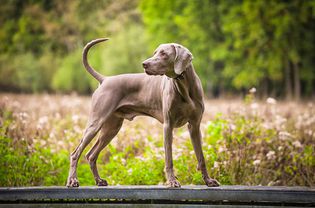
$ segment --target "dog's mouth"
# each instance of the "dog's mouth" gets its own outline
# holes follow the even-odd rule
[[[148,75],[155,75],[153,73],[147,70],[145,70],[145,73]]]
[[[158,75],[162,76],[165,74],[161,73],[155,73],[145,69],[145,73],[148,75],[153,76],[158,76]]]

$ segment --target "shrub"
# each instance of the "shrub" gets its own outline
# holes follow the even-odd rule
[[[203,149],[210,176],[219,180],[221,184],[240,185],[265,185],[314,186],[315,178],[315,161],[314,152],[315,128],[314,108],[313,104],[305,105],[291,104],[259,103],[252,97],[248,97],[246,102],[229,111],[210,115],[206,112],[205,120],[202,124],[203,140]],[[0,186],[60,185],[65,185],[69,166],[69,155],[78,143],[82,135],[87,118],[88,103],[86,98],[75,96],[29,96],[5,95],[0,101]],[[162,126],[150,118],[138,118],[131,122],[126,121],[118,135],[100,155],[98,162],[100,175],[112,185],[161,184],[165,183],[164,166],[164,153],[162,131]],[[182,128],[174,131],[173,155],[175,172],[181,184],[204,184],[200,173],[197,169],[197,161],[186,128]],[[78,166],[78,177],[81,185],[94,185],[94,180],[87,161],[82,156]],[[86,148],[82,155],[87,152],[92,144]]]
[[[0,155],[1,153],[0,162],[0,186],[25,186],[48,185],[61,185],[65,184],[67,170],[66,166],[68,165],[68,155],[63,151],[53,155],[49,148],[41,148],[38,146],[32,146],[26,139],[15,140],[5,136],[5,131],[7,131],[11,121],[7,119],[1,129],[0,136]]]

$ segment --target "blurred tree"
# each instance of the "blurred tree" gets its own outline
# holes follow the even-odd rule
[[[231,61],[226,61],[224,71],[227,76],[233,77],[233,83],[235,87],[240,88],[240,87],[261,86],[265,92],[269,92],[268,83],[273,83],[273,89],[278,89],[276,93],[285,93],[287,98],[292,98],[293,93],[296,99],[300,98],[301,83],[300,70],[306,71],[309,66],[304,60],[308,60],[312,54],[302,56],[301,43],[305,42],[310,43],[314,37],[314,30],[310,30],[314,27],[314,16],[311,11],[314,9],[314,1],[300,1],[294,0],[285,2],[271,1],[262,1],[256,2],[245,0],[241,4],[229,5],[228,6],[223,4],[224,10],[228,11],[225,16],[223,29],[226,36],[232,38],[230,42],[224,49],[229,52],[232,57],[224,56],[221,60],[230,59]],[[302,38],[306,33],[311,34],[312,39]],[[285,91],[281,87],[284,83]]]
[[[303,1],[296,0],[280,1],[261,1],[241,0],[233,1],[211,0],[192,1],[140,0],[60,1],[52,0],[9,0],[1,2],[0,13],[0,90],[33,91],[55,91],[66,92],[75,91],[87,93],[97,86],[97,82],[84,72],[80,55],[83,45],[92,39],[99,37],[112,37],[111,41],[93,48],[89,57],[91,64],[102,73],[109,75],[142,71],[140,64],[158,44],[166,42],[176,42],[187,46],[193,53],[195,67],[209,96],[227,95],[242,92],[255,85],[262,96],[272,95],[298,99],[302,96],[314,96],[315,92],[315,52],[315,0]],[[83,75],[87,77],[79,86],[75,80],[81,80]]]
[[[40,91],[46,90],[51,91],[66,92],[77,91],[81,93],[87,93],[97,86],[96,82],[86,73],[81,63],[81,52],[84,44],[97,37],[113,37],[115,44],[111,44],[91,50],[91,54],[95,50],[94,56],[90,56],[91,62],[98,69],[105,73],[114,74],[126,72],[133,72],[141,70],[140,63],[146,51],[144,46],[146,40],[143,35],[143,26],[137,6],[137,0],[112,1],[108,0],[94,1],[90,0],[82,1],[70,1],[10,0],[3,3],[0,8],[0,20],[1,24],[0,37],[0,89],[5,90],[12,90],[25,92]],[[100,56],[108,55],[103,61]],[[144,37],[139,40],[139,36]],[[109,67],[113,68],[112,72]]]
[[[69,92],[75,90],[81,93],[88,93],[97,87],[98,82],[86,73],[81,61],[81,52],[84,44],[92,39],[99,37],[109,37],[114,36],[108,42],[97,45],[91,49],[88,57],[89,61],[94,68],[106,76],[127,73],[143,71],[141,66],[142,60],[144,60],[146,52],[146,39],[142,22],[140,17],[140,13],[137,10],[137,1],[131,0],[126,0],[122,1],[105,1],[100,10],[98,6],[85,5],[85,3],[77,1],[72,10],[75,14],[68,14],[70,17],[77,16],[78,20],[77,24],[81,26],[83,31],[87,33],[78,45],[78,40],[71,40],[71,36],[65,43],[74,42],[67,47],[70,52],[66,57],[66,61],[62,63],[54,77],[53,82],[53,89],[63,92]],[[91,19],[80,24],[81,20],[86,18]],[[85,77],[81,82],[76,82],[81,79]],[[90,12],[94,13],[87,17]],[[90,31],[86,30],[91,27]],[[77,35],[72,36],[77,38]],[[71,21],[76,21],[72,19]]]
[[[195,57],[195,64],[205,87],[213,93],[218,92],[222,95],[223,89],[228,90],[232,88],[239,90],[255,86],[261,86],[261,93],[278,95],[285,94],[287,98],[291,98],[294,93],[294,98],[299,99],[301,91],[301,83],[304,83],[305,93],[309,95],[314,92],[313,88],[314,82],[314,71],[310,68],[314,68],[314,56],[314,40],[314,9],[315,1],[306,1],[292,0],[284,2],[280,1],[254,1],[248,0],[227,2],[218,0],[190,1],[178,1],[174,2],[147,0],[141,2],[140,7],[143,12],[144,21],[151,37],[155,39],[153,43],[161,41],[177,41],[184,44],[191,49]],[[308,77],[303,75],[308,73]],[[280,87],[284,84],[285,88]]]

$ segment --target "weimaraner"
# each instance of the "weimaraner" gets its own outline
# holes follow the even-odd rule
[[[83,51],[83,63],[88,72],[99,81],[100,85],[93,94],[91,110],[87,126],[85,130],[84,135],[76,149],[71,153],[70,160],[70,167],[67,185],[69,187],[78,187],[79,185],[76,172],[78,160],[84,149],[91,141],[100,130],[100,134],[96,142],[86,155],[88,161],[96,182],[97,186],[107,186],[108,182],[100,177],[96,165],[96,161],[101,150],[106,147],[119,131],[122,125],[124,119],[133,120],[134,117],[141,115],[150,116],[163,123],[164,131],[165,169],[168,185],[170,187],[180,187],[173,170],[172,151],[173,129],[182,126],[187,123],[191,139],[198,162],[198,168],[201,172],[206,185],[212,187],[220,185],[215,179],[210,178],[207,172],[205,160],[202,150],[200,124],[204,110],[203,96],[203,92],[200,80],[194,70],[192,62],[192,55],[188,49],[178,44],[173,43],[167,44],[161,44],[155,51],[153,56],[142,63],[145,73],[125,74],[108,77],[104,77],[93,69],[89,64],[87,60],[87,55],[90,48],[97,43],[109,40],[106,38],[101,38],[92,41],[87,44]]]

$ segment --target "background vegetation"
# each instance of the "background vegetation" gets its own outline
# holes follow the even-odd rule
[[[215,96],[245,93],[248,88],[256,86],[260,97],[270,95],[276,97],[297,98],[314,96],[315,75],[314,71],[315,49],[314,39],[315,29],[315,0],[303,1],[298,0],[280,1],[258,1],[244,0],[234,1],[206,0],[202,1],[132,0],[113,1],[109,0],[91,1],[9,0],[2,2],[0,10],[0,87],[2,91],[31,92],[69,92],[90,93],[97,84],[85,71],[81,63],[81,52],[85,43],[97,37],[110,37],[111,41],[94,48],[89,58],[95,68],[105,75],[109,75],[130,72],[142,72],[141,63],[146,57],[150,56],[153,50],[158,44],[166,42],[178,42],[188,47],[194,55],[194,63],[208,96]]]
[[[225,1],[221,0],[177,1],[157,0],[86,0],[82,1],[32,0],[9,0],[1,2],[0,13],[0,186],[61,185],[65,185],[69,166],[69,155],[81,138],[87,119],[90,98],[81,95],[91,93],[98,84],[85,70],[81,62],[82,49],[87,42],[97,37],[109,37],[111,40],[92,49],[89,56],[90,63],[105,76],[143,71],[141,64],[160,43],[176,42],[184,45],[193,52],[195,69],[201,79],[207,97],[243,97],[229,100],[206,100],[206,111],[202,122],[203,146],[209,173],[223,184],[264,185],[292,185],[315,186],[315,109],[314,105],[315,89],[315,0],[260,1],[244,0]],[[118,135],[101,154],[98,161],[100,173],[111,184],[161,184],[165,183],[162,125],[151,118],[139,117],[132,122],[126,121]],[[177,177],[182,184],[203,184],[200,173],[196,169],[197,164],[186,128],[176,129],[174,143],[174,163]],[[94,185],[93,177],[86,160],[82,156],[78,169],[78,175],[81,185]],[[30,94],[11,94],[7,92],[34,93]],[[302,98],[302,102],[292,102],[293,98],[297,101]]]
[[[245,185],[260,185],[315,186],[315,104],[277,103],[274,99],[270,98],[265,102],[255,100],[255,94],[251,93],[246,97],[246,101],[237,100],[229,101],[215,100],[206,102],[206,110],[201,127],[203,135],[203,148],[209,172],[211,176],[219,180],[222,184]],[[9,94],[3,95],[0,104],[0,186],[60,185],[65,185],[68,173],[69,163],[69,156],[79,142],[87,120],[90,98],[74,96],[31,95],[16,95]],[[112,185],[165,184],[164,167],[164,153],[162,133],[163,127],[158,121],[147,117],[137,117],[133,122],[125,121],[123,126],[116,138],[102,152],[97,162],[99,166],[100,175]],[[173,153],[175,173],[182,184],[204,184],[200,173],[197,169],[197,163],[186,127],[175,130],[174,136]],[[79,162],[78,175],[81,185],[95,185],[94,180],[86,159],[82,156]],[[84,151],[83,156],[87,152],[91,145]]]

